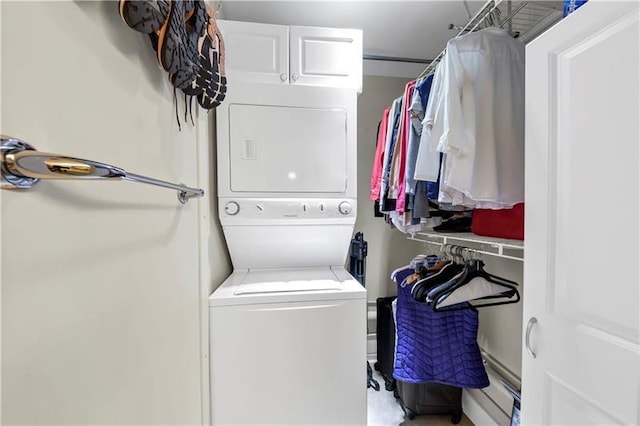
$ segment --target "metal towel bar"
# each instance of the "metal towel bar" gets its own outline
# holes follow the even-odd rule
[[[205,192],[201,189],[188,187],[180,184],[176,184],[131,173],[117,167],[94,161],[36,151],[32,146],[23,141],[7,136],[1,136],[0,158],[3,189],[27,189],[32,187],[42,179],[111,179],[124,180],[148,184],[171,189],[178,191],[178,199],[183,205],[191,198],[203,196]]]

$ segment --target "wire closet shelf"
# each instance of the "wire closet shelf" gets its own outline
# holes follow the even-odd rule
[[[488,0],[474,16],[462,27],[452,26],[459,30],[455,37],[484,28],[492,26],[505,29],[513,36],[527,43],[531,41],[563,17],[562,8],[562,1],[531,1],[509,0]],[[419,75],[418,79],[433,73],[437,65],[446,53],[446,48],[439,53]]]

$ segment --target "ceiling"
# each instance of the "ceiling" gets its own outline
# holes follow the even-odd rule
[[[256,1],[234,0],[222,0],[219,16],[223,19],[286,25],[294,25],[362,29],[364,37],[363,45],[364,55],[386,56],[429,60],[437,56],[444,47],[449,39],[456,35],[457,31],[448,29],[449,24],[463,25],[485,4],[486,0],[435,0],[405,1],[397,0],[359,1],[355,0],[335,1],[318,1],[294,0],[282,1],[260,0]],[[426,64],[408,64],[374,61],[364,61],[365,74],[392,75],[406,77],[417,76]]]
[[[458,29],[449,29],[450,24],[463,27],[486,4],[486,0],[293,0],[218,0],[218,17],[223,19],[273,24],[362,29],[364,38],[363,43],[363,55],[428,60],[435,58],[446,46],[447,41],[458,34]],[[562,18],[563,0],[505,0],[496,2],[500,20],[504,19],[503,25],[527,43],[551,25]],[[371,60],[364,60],[363,67],[364,74],[394,76],[411,78],[420,74],[427,67],[424,63],[398,62]]]

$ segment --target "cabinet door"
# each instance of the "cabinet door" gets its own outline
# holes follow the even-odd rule
[[[639,23],[637,2],[613,2],[592,0],[527,47],[526,130],[526,234],[524,302],[525,346],[523,354],[522,424],[639,424],[640,379],[639,276],[639,139]]]
[[[248,81],[254,83],[288,83],[288,75],[289,31],[287,26],[263,24],[245,22],[217,20],[225,43],[225,69],[231,91],[236,81]]]
[[[360,90],[362,86],[362,30],[304,27],[290,26],[290,77],[292,84],[354,88]]]

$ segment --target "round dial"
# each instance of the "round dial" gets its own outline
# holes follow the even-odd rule
[[[338,207],[338,211],[343,215],[347,215],[352,212],[352,207],[350,203],[348,201],[344,201],[340,203]]]
[[[225,213],[232,216],[235,215],[239,212],[240,208],[239,204],[234,201],[230,201],[226,203],[225,208]]]

